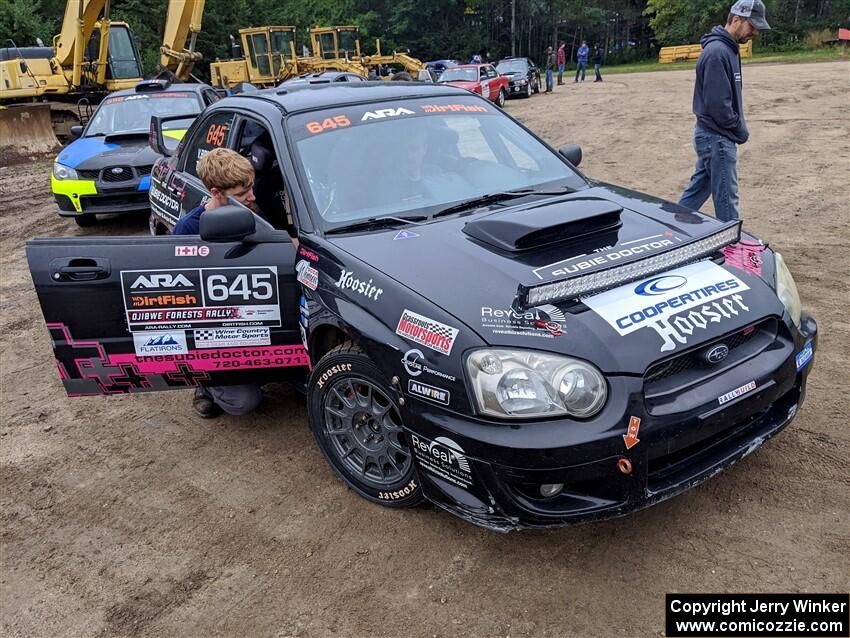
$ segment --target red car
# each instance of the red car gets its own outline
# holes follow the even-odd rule
[[[462,88],[481,95],[496,103],[499,107],[503,107],[506,101],[509,89],[509,81],[507,77],[500,75],[492,64],[469,64],[445,69],[437,82],[444,83]]]

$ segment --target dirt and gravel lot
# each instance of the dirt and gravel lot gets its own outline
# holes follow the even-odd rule
[[[49,161],[0,168],[2,294],[0,536],[0,632],[7,636],[210,636],[657,636],[662,633],[664,592],[848,591],[850,583],[850,513],[848,373],[848,291],[850,180],[849,64],[746,67],[744,74],[751,138],[739,156],[744,226],[782,251],[794,273],[805,304],[820,322],[821,338],[806,404],[791,427],[734,468],[685,495],[624,519],[557,530],[501,535],[479,529],[430,507],[409,511],[390,511],[361,500],[332,475],[308,432],[304,399],[284,385],[266,387],[267,400],[256,416],[203,421],[192,414],[188,392],[104,398],[67,399],[58,379],[24,255],[24,240],[39,235],[68,236],[146,233],[145,219],[112,219],[86,231],[57,216],[48,187]],[[555,95],[510,102],[507,108],[551,143],[579,142],[585,151],[584,170],[591,176],[675,199],[689,178],[694,159],[690,143],[692,70],[609,77],[604,83],[560,86]]]

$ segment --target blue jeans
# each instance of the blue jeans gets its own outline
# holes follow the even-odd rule
[[[553,69],[546,69],[546,91],[553,91]]]
[[[724,221],[739,219],[739,201],[737,167],[737,145],[726,137],[697,127],[694,134],[694,146],[697,156],[697,161],[694,173],[689,184],[680,197],[679,204],[693,210],[698,210],[707,201],[708,197],[712,197],[717,219]]]
[[[600,70],[601,68],[601,64],[595,64],[594,66],[596,77],[596,81],[602,81],[602,78]]]
[[[586,73],[587,61],[578,60],[577,65],[575,80],[577,83],[579,80],[579,75],[581,75],[581,81],[585,81]]]
[[[558,64],[558,84],[563,84],[563,74],[565,66],[564,64]]]

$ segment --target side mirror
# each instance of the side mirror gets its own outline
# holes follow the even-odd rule
[[[81,125],[75,125],[70,127],[69,133],[71,140],[75,140],[81,137],[84,127]]]
[[[203,240],[213,242],[228,242],[241,241],[256,232],[255,216],[249,209],[236,205],[227,205],[205,211],[200,218],[200,236]]]
[[[573,166],[577,167],[582,161],[582,152],[581,147],[575,144],[567,144],[559,147],[559,153],[570,162]]]

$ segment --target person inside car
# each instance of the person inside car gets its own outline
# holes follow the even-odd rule
[[[211,196],[208,201],[202,203],[179,220],[172,230],[173,235],[199,235],[200,218],[204,211],[227,205],[229,197],[252,210],[256,210],[254,190],[254,170],[250,162],[234,150],[223,148],[217,148],[206,154],[198,163],[197,168],[198,174]],[[213,387],[198,387],[195,391],[192,405],[196,413],[203,418],[214,418],[224,412],[233,415],[243,415],[257,409],[263,397],[258,383],[245,384]]]

